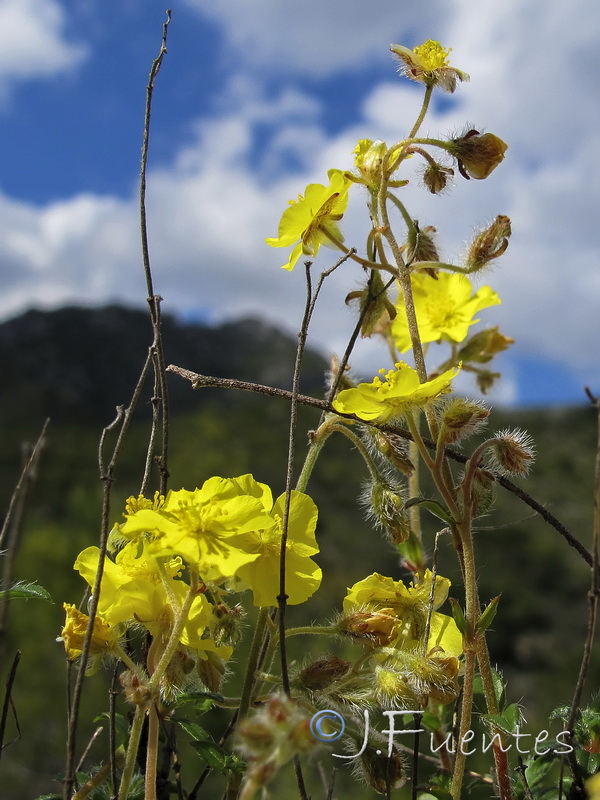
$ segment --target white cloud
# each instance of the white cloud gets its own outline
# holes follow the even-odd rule
[[[0,92],[5,94],[15,80],[20,80],[59,74],[79,64],[86,54],[86,49],[83,45],[68,40],[65,33],[66,23],[66,15],[63,8],[57,0],[1,0],[0,5]]]
[[[396,0],[373,0],[368,4],[361,0],[305,0],[296,3],[285,0],[186,0],[187,5],[204,15],[221,23],[227,35],[230,54],[236,64],[273,69],[285,73],[300,72],[307,75],[320,76],[349,67],[360,67],[387,57],[386,51],[382,51],[382,41],[386,44],[411,34],[415,29],[426,30],[425,38],[435,38],[448,14],[443,3],[431,0],[427,3],[400,3]]]
[[[585,382],[594,382],[597,374],[597,342],[600,336],[600,274],[596,262],[599,247],[597,217],[600,166],[597,159],[600,108],[590,100],[597,89],[589,76],[573,72],[585,42],[585,58],[594,59],[589,37],[598,42],[600,13],[587,8],[587,0],[574,0],[567,16],[559,0],[519,3],[525,17],[515,13],[515,3],[495,4],[493,24],[467,0],[457,4],[451,26],[438,37],[454,46],[453,62],[472,73],[472,82],[460,88],[454,104],[430,115],[424,131],[434,135],[460,127],[467,120],[499,133],[511,143],[506,160],[487,181],[465,181],[458,175],[452,194],[437,198],[416,187],[405,192],[410,213],[424,224],[436,225],[445,256],[456,258],[476,227],[504,212],[513,218],[512,244],[500,264],[478,282],[491,283],[503,298],[503,305],[481,312],[483,324],[497,324],[517,341],[518,352],[569,364]],[[165,310],[210,309],[214,318],[257,313],[293,332],[299,324],[304,300],[304,283],[301,266],[291,275],[279,269],[285,251],[267,248],[263,237],[275,234],[285,204],[311,181],[325,182],[327,167],[351,167],[353,147],[359,137],[383,138],[390,142],[404,134],[418,111],[419,95],[410,84],[394,78],[374,88],[353,123],[332,137],[320,126],[320,102],[292,87],[267,97],[256,74],[235,77],[223,95],[219,117],[197,122],[195,141],[179,154],[172,167],[150,172],[148,198],[151,252],[157,291],[165,297]],[[128,200],[82,195],[41,208],[0,198],[0,244],[5,254],[6,274],[0,308],[4,316],[33,304],[48,305],[79,300],[143,302],[144,288],[139,253],[136,196]],[[347,263],[328,281],[313,323],[314,342],[341,352],[353,325],[353,313],[342,300],[360,281],[361,270]],[[257,22],[236,2],[208,6],[230,23],[233,44],[259,28],[264,6],[256,4]],[[357,192],[344,221],[347,243],[361,248],[367,228],[363,198]],[[373,372],[388,361],[384,346],[362,341],[354,362],[357,371]],[[324,4],[320,24],[330,37],[337,36],[339,4]],[[560,52],[530,46],[534,28],[547,41],[560,41]],[[509,403],[516,394],[515,376],[510,376],[497,399]],[[336,256],[323,248],[316,267],[331,265]],[[276,58],[277,42],[270,42],[259,59]],[[282,25],[276,9],[285,4],[264,4],[275,12],[273,26]],[[357,14],[358,4],[348,3],[349,17]],[[245,19],[230,21],[235,7]],[[324,56],[317,69],[333,67]],[[299,4],[306,12],[313,8],[312,0]],[[379,38],[368,26],[368,42]],[[276,26],[266,38],[278,40]]]

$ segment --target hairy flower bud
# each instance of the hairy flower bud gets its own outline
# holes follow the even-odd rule
[[[444,166],[436,162],[432,163],[428,162],[422,173],[422,179],[425,186],[431,193],[438,194],[444,191],[454,174],[454,170]]]
[[[212,608],[213,619],[211,625],[211,629],[212,637],[217,645],[235,645],[241,638],[243,633],[242,624],[245,612],[240,604],[230,607],[223,603],[219,603]]]
[[[448,144],[448,151],[456,158],[459,171],[464,178],[486,179],[502,161],[508,146],[503,140],[491,133],[480,134],[477,130],[472,129],[462,136],[451,140]]]
[[[369,428],[370,437],[369,442],[380,456],[402,473],[409,476],[413,473],[415,467],[410,458],[406,441],[399,435],[382,431],[376,428]]]
[[[449,402],[441,414],[441,420],[443,427],[443,436],[445,441],[449,443],[457,442],[471,435],[482,428],[486,423],[490,411],[479,403],[458,397]]]
[[[145,705],[150,701],[152,696],[150,690],[132,670],[126,670],[119,675],[119,680],[123,688],[127,701],[133,705]]]
[[[499,330],[497,326],[475,333],[460,349],[456,357],[465,363],[486,363],[490,361],[494,355],[507,349],[510,345],[514,343],[514,339],[504,335]]]
[[[198,674],[200,678],[210,691],[215,692],[220,691],[223,680],[227,670],[225,661],[216,654],[210,651],[205,651],[206,659],[199,659],[196,666]]]
[[[401,621],[391,608],[384,608],[376,611],[354,611],[343,617],[338,624],[338,629],[340,633],[349,637],[356,641],[376,648],[389,645],[397,636]]]
[[[476,235],[471,244],[467,255],[466,266],[472,272],[482,269],[491,261],[502,255],[508,247],[508,239],[511,234],[511,227],[510,218],[499,214],[491,225]]]
[[[399,544],[409,539],[410,531],[409,519],[404,507],[404,501],[398,490],[397,490],[382,481],[378,480],[371,483],[364,497],[368,502],[369,515],[374,517],[376,521],[388,534],[394,544]]]
[[[345,661],[334,655],[335,656],[323,656],[312,662],[299,673],[298,679],[303,688],[310,690],[317,690],[326,688],[340,678],[347,674],[352,665],[351,662]]]
[[[495,467],[503,474],[523,475],[528,472],[534,459],[533,441],[529,434],[519,429],[499,431],[491,445],[491,450]]]
[[[361,334],[363,338],[369,337],[374,333],[383,333],[389,325],[390,321],[394,319],[397,313],[394,305],[389,299],[379,271],[374,271],[364,289],[354,291],[348,294],[345,300],[347,305],[354,300],[358,300],[361,320]]]
[[[410,228],[408,232],[407,241],[403,249],[406,253],[407,260],[415,271],[419,269],[418,262],[439,262],[439,256],[435,242],[433,237],[437,230],[434,226],[430,226],[420,229],[415,221],[414,227]],[[427,267],[424,271],[436,278],[436,271]]]
[[[493,505],[495,497],[494,489],[496,484],[492,477],[484,471],[478,469],[475,470],[471,487],[471,498],[472,516],[475,518],[483,516],[489,512]]]
[[[401,788],[406,782],[403,761],[399,751],[394,747],[389,758],[384,747],[377,747],[368,745],[357,761],[355,767],[356,773],[373,789],[379,794],[389,796],[389,791]]]

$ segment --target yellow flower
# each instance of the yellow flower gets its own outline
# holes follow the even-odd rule
[[[290,207],[283,213],[279,224],[278,237],[265,239],[266,243],[273,247],[287,247],[297,242],[291,253],[288,262],[282,267],[291,271],[302,254],[312,257],[316,255],[321,245],[335,247],[329,236],[343,242],[343,237],[337,224],[346,209],[349,189],[352,183],[340,170],[331,169],[328,174],[331,183],[327,187],[320,184],[311,184],[306,187],[304,196],[300,195],[297,201],[291,201]]]
[[[333,403],[334,409],[342,413],[353,414],[366,421],[377,421],[383,423],[394,417],[402,416],[407,409],[425,405],[429,401],[449,391],[452,378],[458,373],[460,367],[450,369],[433,379],[421,384],[416,371],[403,362],[398,362],[395,370],[380,370],[380,374],[384,375],[383,381],[377,376],[369,383],[361,383],[356,387],[340,391]]]
[[[73,605],[64,603],[63,607],[66,613],[66,620],[59,639],[63,641],[68,658],[72,660],[80,656],[82,652],[83,644],[89,620],[89,616],[81,612]],[[89,653],[93,655],[112,652],[119,638],[109,623],[97,614],[94,621]]]
[[[427,570],[422,581],[407,587],[403,582],[375,573],[351,586],[343,602],[344,612],[349,613],[357,608],[383,611],[387,614],[395,613],[401,622],[397,627],[396,646],[401,645],[403,649],[414,649],[419,646],[424,635],[429,606],[432,584],[432,572]],[[462,653],[462,637],[452,618],[436,611],[446,600],[451,583],[447,578],[436,575],[427,651],[431,651],[435,648],[441,648],[446,656],[456,656]]]
[[[320,552],[314,534],[318,513],[316,505],[309,496],[292,490],[288,526],[288,536],[286,546],[286,590],[288,604],[295,605],[306,601],[318,588],[321,582],[322,571],[310,556]],[[281,495],[274,504],[271,514],[275,524],[266,528],[250,531],[234,538],[234,543],[243,551],[258,555],[255,561],[242,566],[235,575],[252,589],[255,606],[276,606],[279,592],[281,531],[286,495]]]
[[[120,527],[122,534],[131,539],[147,539],[149,552],[158,556],[179,555],[200,574],[203,580],[217,582],[234,575],[239,568],[255,560],[257,555],[239,550],[231,540],[233,535],[267,527],[274,524],[268,513],[270,494],[268,487],[257,483],[250,475],[234,479],[212,478],[206,481],[200,489],[170,491],[159,510],[143,508],[126,517],[126,521]]]
[[[155,636],[165,633],[172,624],[177,609],[173,607],[173,601],[181,607],[189,590],[188,584],[177,578],[184,567],[180,558],[171,559],[164,564],[164,579],[155,557],[145,552],[147,545],[140,553],[137,542],[131,542],[119,552],[114,562],[108,556],[105,560],[100,592],[99,611],[104,619],[112,625],[120,623],[139,623]],[[180,641],[184,645],[197,649],[206,649],[203,644],[207,643],[210,649],[214,649],[214,643],[202,639],[203,630],[211,623],[211,605],[202,593],[194,598]],[[92,545],[79,554],[74,566],[91,587],[94,583],[100,550]]]
[[[390,49],[402,62],[401,71],[406,77],[430,86],[438,85],[442,89],[450,93],[454,93],[458,81],[464,82],[469,80],[468,74],[449,65],[448,58],[451,49],[443,48],[438,41],[428,40],[424,43],[416,47],[412,50],[400,45],[392,44]]]
[[[489,286],[484,286],[474,293],[471,281],[464,275],[439,271],[436,278],[423,272],[415,272],[411,278],[414,302],[420,339],[424,343],[438,341],[442,339],[455,343],[463,341],[467,336],[470,326],[480,321],[472,317],[483,308],[502,303],[499,297]],[[411,339],[402,294],[400,294],[396,306],[396,316],[392,324],[392,334],[399,352],[405,352],[411,348]]]
[[[600,800],[600,771],[586,781],[585,785],[588,793],[589,800]]]

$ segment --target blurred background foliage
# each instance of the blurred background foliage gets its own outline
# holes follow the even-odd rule
[[[60,789],[66,730],[66,670],[63,646],[55,641],[63,621],[62,602],[80,602],[85,585],[71,567],[78,552],[99,539],[102,486],[98,476],[97,451],[101,428],[113,420],[117,403],[127,405],[151,340],[149,321],[145,313],[111,306],[104,309],[66,309],[56,312],[33,311],[0,326],[0,422],[4,434],[0,455],[0,508],[6,510],[19,473],[22,442],[36,440],[46,415],[51,419],[36,481],[29,498],[25,525],[16,560],[15,579],[40,582],[54,602],[21,601],[10,606],[7,627],[0,635],[0,680],[3,685],[16,650],[22,653],[13,694],[21,735],[10,717],[6,740],[16,739],[2,752],[0,778],[14,800],[24,800]],[[476,540],[482,602],[501,594],[500,607],[488,637],[493,660],[509,681],[508,701],[522,703],[527,731],[548,728],[551,709],[571,700],[586,626],[586,599],[590,569],[556,532],[515,497],[498,487],[495,509],[481,521]],[[188,383],[171,375],[171,487],[194,488],[213,475],[234,476],[248,472],[271,486],[275,497],[284,489],[289,411],[286,401],[238,392],[214,390],[192,391]],[[328,621],[339,608],[347,586],[375,571],[397,578],[403,577],[395,552],[366,521],[356,499],[367,471],[346,439],[331,437],[318,463],[308,488],[319,509],[318,535],[324,579],[319,592],[305,605],[289,609],[289,625]],[[519,426],[534,436],[538,456],[531,475],[521,485],[556,516],[590,549],[596,419],[583,394],[580,408],[493,411],[488,431]],[[257,320],[247,320],[214,328],[165,318],[166,361],[200,372],[289,388],[295,341]],[[149,430],[149,395],[144,394],[117,467],[111,518],[119,522],[126,497],[138,493]],[[100,722],[91,721],[108,708],[109,675],[99,673],[87,680],[81,715],[80,749]],[[327,363],[317,353],[307,353],[301,390],[322,397]],[[452,595],[461,597],[462,588],[456,560],[448,542],[441,547],[439,572],[453,579]],[[310,636],[291,646],[292,660],[336,649]],[[301,409],[297,453],[298,466],[305,452],[306,432],[319,421],[316,411]],[[193,782],[205,764],[190,753],[183,769]],[[439,520],[425,517],[425,539],[431,551]],[[218,711],[212,724],[217,737],[228,722],[228,714]],[[105,733],[94,747],[90,763],[104,759]],[[587,699],[593,690],[597,659],[588,682]],[[236,694],[235,681],[225,691]]]

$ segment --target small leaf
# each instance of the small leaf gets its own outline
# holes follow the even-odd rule
[[[198,724],[188,720],[180,719],[176,719],[175,722],[190,735],[194,742],[213,742],[211,734]]]
[[[492,669],[492,680],[496,702],[500,709],[504,708],[505,696],[505,685],[501,674],[497,671]],[[474,686],[474,691],[476,694],[483,695],[485,694],[481,677],[479,675],[475,677]]]
[[[517,703],[513,703],[506,708],[502,713],[496,714],[490,714],[482,715],[482,720],[488,724],[491,728],[500,730],[510,734],[515,732],[522,719],[521,711]]]
[[[23,599],[41,599],[52,602],[50,594],[41,586],[35,582],[29,583],[23,582],[19,582],[7,590],[0,591],[0,598],[7,598],[8,600]]]
[[[452,800],[452,794],[445,789],[436,787],[428,787],[427,792],[421,793],[418,796],[418,800]]]
[[[212,769],[222,772],[230,772],[237,769],[239,765],[239,760],[225,751],[217,744],[213,742],[203,742],[195,741],[191,743],[193,747]]]
[[[432,514],[448,524],[453,524],[454,521],[448,510],[444,508],[441,504],[434,500],[420,497],[413,497],[406,501],[404,508],[407,509],[416,505],[421,505],[425,508]]]
[[[483,632],[488,629],[496,614],[498,605],[501,596],[499,595],[492,599],[481,615],[476,625],[476,629],[480,632]]]
[[[468,623],[465,617],[462,609],[458,601],[454,598],[449,598],[452,608],[452,615],[457,626],[463,637],[466,637],[469,629]]]

